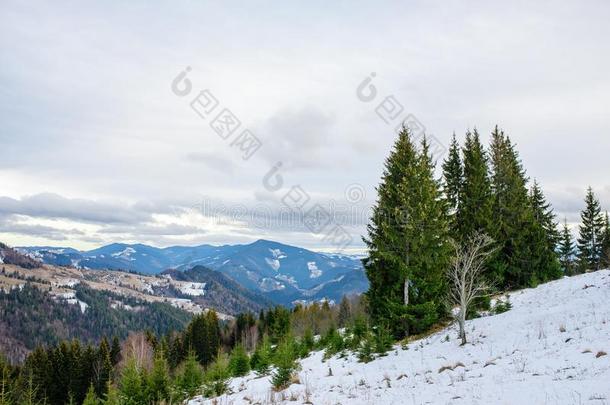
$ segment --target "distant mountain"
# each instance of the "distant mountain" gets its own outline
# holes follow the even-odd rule
[[[305,249],[265,240],[259,240],[251,244],[218,246],[206,245],[192,247],[176,246],[162,249],[140,244],[113,244],[89,251],[81,252],[68,248],[24,247],[18,249],[48,264],[94,269],[115,269],[135,271],[147,274],[157,274],[169,269],[187,270],[200,265],[217,271],[227,276],[247,289],[264,295],[276,303],[289,304],[298,301],[309,301],[327,299],[338,301],[343,295],[360,293],[368,289],[368,282],[359,258],[343,255],[318,253]]]
[[[193,302],[207,308],[213,308],[223,313],[234,315],[250,311],[256,313],[263,309],[271,308],[275,304],[271,300],[260,293],[247,289],[222,273],[202,266],[197,266],[184,271],[173,269],[164,271],[162,275],[178,281],[201,283],[205,284],[204,295],[192,296],[189,297]]]

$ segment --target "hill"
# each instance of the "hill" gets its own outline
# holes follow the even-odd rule
[[[317,352],[301,362],[298,383],[293,384],[285,391],[276,393],[271,390],[269,378],[259,378],[252,373],[246,377],[234,379],[231,383],[232,394],[208,400],[196,397],[189,404],[304,403],[327,404],[426,404],[515,404],[520,403],[543,404],[606,403],[610,398],[610,347],[610,271],[605,270],[550,282],[533,289],[517,291],[509,295],[513,308],[504,314],[474,319],[466,323],[470,343],[460,347],[455,328],[450,327],[419,340],[410,341],[405,347],[397,346],[386,356],[367,364],[359,363],[353,355],[336,356],[323,363],[323,353]]]

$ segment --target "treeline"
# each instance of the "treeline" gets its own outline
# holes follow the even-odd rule
[[[287,386],[295,377],[298,359],[305,357],[313,350],[325,349],[328,355],[359,349],[361,361],[369,361],[390,349],[392,342],[389,330],[370,327],[362,300],[358,298],[345,299],[337,306],[331,306],[328,302],[297,306],[291,309],[279,306],[255,315],[246,313],[229,322],[219,320],[215,312],[211,311],[195,316],[183,331],[161,335],[151,332],[132,334],[120,345],[117,337],[110,340],[104,337],[98,346],[84,345],[77,340],[63,341],[52,347],[38,347],[27,358],[23,365],[15,366],[1,360],[0,404],[141,404],[178,403],[195,395],[216,396],[227,391],[229,378],[244,375],[252,370],[261,376],[268,376],[277,390]]]
[[[182,330],[189,321],[192,315],[165,303],[149,303],[130,297],[119,296],[110,292],[94,290],[84,285],[75,286],[76,298],[89,305],[83,314],[79,305],[71,305],[60,299],[54,298],[40,288],[51,288],[46,286],[36,287],[27,282],[22,288],[9,291],[0,290],[0,349],[12,363],[21,362],[29,351],[40,345],[45,346],[54,345],[63,340],[77,339],[85,343],[99,344],[103,336],[116,336],[124,340],[131,331],[151,330],[156,334],[165,334],[172,330]],[[118,307],[113,308],[114,302],[120,302],[133,308],[129,310]]]
[[[494,255],[486,262],[484,278],[498,291],[534,286],[576,271],[595,270],[607,264],[610,253],[610,227],[591,191],[587,197],[587,207],[583,213],[577,250],[573,244],[567,224],[560,233],[553,210],[538,183],[529,179],[514,144],[508,135],[496,127],[492,133],[489,147],[484,146],[477,131],[467,132],[463,144],[454,136],[446,158],[442,163],[442,179],[435,178],[436,163],[425,138],[418,145],[406,127],[402,130],[386,163],[375,206],[365,241],[370,255],[363,261],[371,288],[366,294],[369,301],[373,323],[388,326],[396,338],[424,332],[448,315],[446,272],[452,256],[452,243],[463,244],[476,234],[484,234],[494,239]]]

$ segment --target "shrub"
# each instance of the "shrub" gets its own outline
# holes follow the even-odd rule
[[[250,370],[250,360],[246,351],[243,345],[239,344],[233,348],[230,358],[229,363],[229,369],[232,376],[237,377],[245,376]]]
[[[268,336],[265,335],[262,341],[258,346],[252,356],[250,361],[251,367],[254,370],[260,375],[264,375],[268,374],[273,358],[273,351]]]
[[[274,357],[274,365],[277,367],[272,375],[271,381],[273,386],[276,390],[281,390],[289,386],[291,379],[296,368],[296,364],[293,347],[294,345],[291,339],[285,339],[280,344]]]
[[[502,301],[498,300],[495,305],[493,309],[493,313],[496,314],[500,314],[508,311],[512,309],[512,305],[510,302],[510,296],[506,294],[506,301]]]
[[[228,388],[228,380],[230,377],[229,361],[225,353],[219,353],[219,354],[213,363],[209,367],[204,376],[204,395],[207,397],[219,396],[227,392]]]
[[[204,376],[202,368],[198,362],[196,356],[193,352],[190,352],[183,364],[179,367],[179,371],[176,377],[176,381],[175,385],[180,393],[180,398],[192,397],[198,394],[204,380]]]

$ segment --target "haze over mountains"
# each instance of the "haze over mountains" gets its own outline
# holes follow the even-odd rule
[[[259,240],[251,244],[214,246],[204,245],[190,247],[182,246],[159,248],[141,244],[112,244],[88,251],[79,251],[73,248],[41,247],[20,247],[18,250],[47,264],[88,269],[108,269],[133,271],[146,274],[158,274],[170,269],[184,271],[197,266],[203,266],[219,272],[229,277],[247,289],[264,295],[276,303],[289,304],[299,301],[309,301],[327,299],[338,301],[343,295],[361,293],[368,288],[368,283],[360,261],[357,257],[335,254],[318,253],[301,248],[265,240]]]

